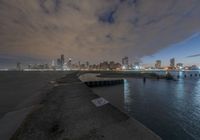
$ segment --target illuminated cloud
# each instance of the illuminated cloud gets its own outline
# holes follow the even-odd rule
[[[89,60],[94,62],[109,59],[119,61],[125,55],[131,58],[139,58],[147,55],[151,55],[164,48],[172,44],[179,42],[200,31],[200,19],[199,15],[200,11],[200,0],[11,0],[0,0],[0,55],[19,56],[29,57],[39,59],[45,59],[50,60],[56,57],[62,53],[67,56],[82,60]]]

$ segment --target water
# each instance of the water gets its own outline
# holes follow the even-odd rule
[[[132,78],[124,80],[124,92],[123,90],[124,98],[124,102],[123,106],[126,112],[131,116],[132,116],[160,136],[165,140],[200,140],[200,77],[194,75],[200,72],[187,72],[183,73],[175,72],[173,74],[175,77],[177,74],[184,75],[177,81],[159,80],[155,80],[147,79],[145,84],[142,79],[134,79]],[[118,91],[113,87],[112,91],[114,95]],[[187,77],[183,78],[186,73]],[[190,77],[191,73],[193,75]],[[111,89],[108,90],[111,92]]]
[[[45,89],[49,81],[57,79],[65,75],[67,73],[61,72],[13,72],[9,71],[11,72],[0,72],[0,120],[6,113],[14,111],[19,109],[18,107],[28,100],[31,100],[35,98],[34,96],[38,95],[43,91],[41,90]]]

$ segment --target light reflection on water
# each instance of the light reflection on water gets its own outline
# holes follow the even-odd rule
[[[129,105],[131,104],[130,91],[130,86],[128,80],[124,79],[124,106],[125,110],[129,111]]]
[[[129,114],[155,132],[159,135],[165,140],[194,140],[192,139],[199,140],[200,138],[200,78],[195,78],[195,77],[188,79],[183,78],[185,73],[182,72],[178,74],[182,77],[178,81],[156,80],[152,80],[148,79],[145,84],[144,84],[142,79],[124,79],[124,107],[128,114]]]

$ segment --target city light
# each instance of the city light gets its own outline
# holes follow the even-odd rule
[[[126,66],[123,65],[122,68],[124,70],[126,70]]]
[[[66,55],[61,54],[59,59],[58,57],[57,60],[58,61],[52,60],[51,62],[43,64],[31,64],[25,65],[20,62],[17,62],[15,71],[16,70],[23,71],[21,70],[28,71],[68,71],[72,70],[95,71],[99,70],[112,71],[121,71],[119,70],[128,71],[153,71],[157,70],[160,71],[164,70],[167,71],[174,70],[178,71],[191,70],[199,70],[200,68],[199,66],[194,65],[188,66],[184,66],[184,64],[182,63],[175,63],[175,58],[170,59],[169,62],[169,66],[162,66],[162,61],[160,60],[156,60],[154,66],[145,66],[140,63],[141,62],[135,61],[132,65],[128,57],[123,57],[121,63],[112,61],[105,61],[101,62],[98,64],[90,64],[89,60],[82,63],[79,61],[75,63],[71,57],[68,58],[64,56]],[[10,69],[8,69],[1,69],[1,71],[6,71]]]

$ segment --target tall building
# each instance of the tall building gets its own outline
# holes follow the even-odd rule
[[[155,68],[157,69],[160,69],[161,67],[161,60],[157,60],[155,64]]]
[[[51,65],[53,68],[55,65],[55,61],[53,59]]]
[[[61,54],[61,59],[60,57],[61,65],[62,66],[64,66],[65,60],[64,56],[65,55]]]
[[[72,59],[70,57],[67,63],[68,68],[71,68],[72,64]]]
[[[129,65],[129,58],[128,57],[124,57],[123,59],[122,57],[122,65],[124,69],[128,69]]]
[[[89,62],[87,60],[86,65],[86,67],[89,68]]]
[[[174,69],[175,65],[175,58],[171,58],[170,61],[170,67],[173,67]]]
[[[109,69],[109,65],[108,61],[103,61],[105,62],[100,63],[100,69],[106,70]]]
[[[61,59],[59,57],[57,60],[57,66],[61,66]]]
[[[133,69],[138,70],[140,69],[140,62],[136,61],[135,63],[134,61]]]
[[[79,60],[78,65],[79,69],[81,69],[81,62]]]
[[[16,68],[16,69],[20,71],[21,70],[22,70],[21,64],[22,63],[18,62]]]

